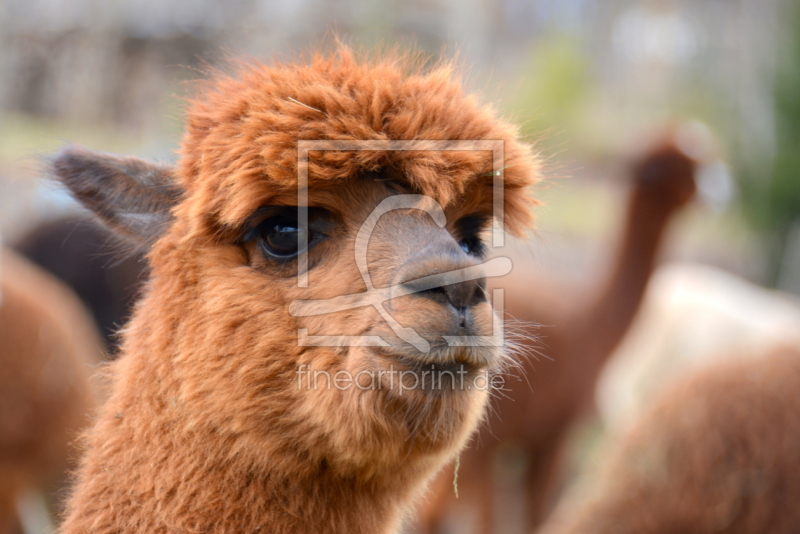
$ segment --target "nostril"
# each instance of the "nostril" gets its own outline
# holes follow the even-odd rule
[[[459,327],[464,328],[466,327],[466,319],[467,309],[464,307],[455,307],[457,314],[458,312],[459,320]]]
[[[405,262],[395,276],[404,293],[413,293],[419,298],[428,299],[444,305],[450,305],[462,318],[470,308],[488,301],[485,290],[486,284],[482,266],[476,259],[470,258],[461,250],[452,250],[449,243],[443,247],[427,247],[420,253]]]

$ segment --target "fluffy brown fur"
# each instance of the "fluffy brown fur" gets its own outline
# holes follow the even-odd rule
[[[542,531],[548,533],[570,534],[587,533],[641,534],[694,533],[748,534],[764,532],[787,534],[800,531],[800,454],[800,349],[794,347],[775,350],[762,357],[717,363],[695,372],[666,389],[636,423],[600,469],[596,481],[585,496],[566,501]]]
[[[282,194],[297,196],[297,140],[503,140],[505,153],[504,172],[506,223],[508,230],[518,235],[530,224],[530,197],[524,191],[539,168],[528,147],[516,141],[517,130],[509,124],[498,120],[490,107],[480,104],[475,96],[465,94],[449,63],[424,71],[412,57],[391,57],[369,61],[358,61],[345,49],[333,58],[315,54],[308,65],[277,64],[269,68],[247,69],[241,76],[216,79],[204,98],[192,103],[178,169],[178,181],[188,194],[181,207],[187,217],[236,227],[257,208],[277,201]],[[491,153],[480,151],[364,151],[352,152],[326,151],[314,153],[309,163],[310,189],[327,182],[330,186],[369,170],[391,169],[404,178],[413,191],[433,197],[444,206],[466,201],[477,201],[475,187],[491,184]],[[264,176],[269,176],[271,187],[264,187]]]
[[[522,479],[524,493],[526,531],[540,523],[555,501],[560,484],[563,443],[574,422],[590,404],[597,378],[604,364],[629,327],[641,302],[647,282],[652,272],[667,224],[673,215],[692,198],[694,191],[694,162],[678,149],[671,133],[637,159],[632,169],[633,181],[620,245],[609,273],[589,292],[564,287],[554,291],[550,281],[532,277],[522,261],[517,261],[511,275],[489,281],[489,287],[504,287],[506,308],[510,321],[520,320],[544,327],[529,326],[530,348],[537,356],[522,361],[520,381],[508,380],[506,392],[496,398],[496,408],[472,446],[462,453],[458,475],[458,501],[452,486],[453,470],[446,469],[434,485],[436,491],[421,508],[420,529],[426,532],[440,532],[444,527],[448,513],[466,506],[479,515],[478,532],[492,533],[501,519],[495,509],[498,498],[496,467],[506,453],[515,453],[524,459]]]
[[[493,347],[447,348],[440,337],[453,330],[486,336],[494,320],[480,281],[468,281],[388,300],[387,310],[402,326],[415,328],[434,348],[424,355],[392,333],[372,306],[318,316],[294,317],[287,308],[294,299],[322,299],[366,289],[354,260],[356,233],[375,205],[399,192],[428,194],[442,205],[448,224],[442,229],[419,210],[399,210],[382,216],[368,244],[368,266],[375,288],[406,282],[437,272],[478,265],[478,258],[462,249],[464,219],[491,214],[491,154],[482,152],[312,152],[309,173],[310,205],[325,211],[324,239],[309,251],[309,288],[297,287],[295,261],[275,261],[263,253],[267,238],[257,229],[271,209],[297,205],[297,140],[435,139],[502,140],[505,144],[505,210],[507,227],[519,232],[530,222],[527,187],[534,181],[538,164],[528,148],[517,141],[515,130],[463,92],[448,66],[423,71],[403,57],[360,61],[344,48],[334,57],[315,56],[306,64],[253,65],[236,77],[219,77],[189,109],[187,130],[176,170],[153,166],[145,181],[160,184],[157,202],[147,202],[147,190],[129,178],[139,172],[130,160],[71,148],[54,161],[55,173],[89,206],[114,227],[133,216],[138,225],[160,200],[172,198],[171,219],[161,211],[147,228],[132,231],[146,244],[159,235],[149,254],[151,277],[123,335],[122,355],[114,365],[112,394],[87,438],[87,449],[61,530],[62,534],[138,532],[323,532],[372,533],[393,531],[430,476],[462,447],[481,418],[488,392],[461,387],[440,391],[418,387],[403,391],[395,384],[348,389],[299,387],[297,372],[303,364],[313,371],[375,373],[392,367],[418,371],[429,366],[464,370],[468,377],[499,367],[503,356]],[[314,335],[381,335],[389,345],[379,348],[298,346],[298,327]]]
[[[0,249],[0,386],[0,534],[17,533],[16,499],[23,490],[35,490],[58,479],[66,469],[70,446],[83,426],[88,423],[88,413],[95,402],[89,382],[90,367],[101,360],[101,342],[88,315],[73,294],[50,276],[11,252]]]

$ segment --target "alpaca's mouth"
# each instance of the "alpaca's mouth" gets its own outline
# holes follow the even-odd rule
[[[409,358],[405,356],[399,356],[395,361],[408,370],[421,373],[427,371],[434,373],[470,373],[481,369],[471,362],[464,359],[455,359],[447,361],[428,361],[420,359]]]
[[[490,387],[497,368],[498,357],[494,351],[485,346],[476,352],[477,347],[448,348],[417,355],[389,350],[382,348],[373,351],[380,369],[379,373],[385,373],[400,389],[422,391],[435,394],[456,391],[464,391],[486,389]]]
[[[425,370],[432,369],[442,371],[456,371],[477,372],[494,367],[498,359],[496,350],[491,347],[466,347],[432,346],[430,352],[424,353],[408,350],[394,350],[387,348],[376,349],[376,354],[389,362],[409,370]]]

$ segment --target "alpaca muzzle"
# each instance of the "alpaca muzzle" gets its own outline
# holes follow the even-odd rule
[[[448,229],[445,215],[438,203],[423,195],[393,195],[384,199],[363,222],[354,241],[355,261],[367,291],[318,300],[297,300],[290,305],[289,312],[296,317],[329,314],[371,305],[378,313],[367,336],[326,336],[321,342],[343,346],[354,342],[360,346],[389,347],[382,352],[395,353],[401,357],[443,363],[461,360],[480,367],[488,366],[502,343],[502,334],[498,335],[495,317],[486,292],[486,277],[506,275],[511,267],[509,258],[498,257],[486,262],[460,245]],[[304,340],[315,342],[312,335]]]

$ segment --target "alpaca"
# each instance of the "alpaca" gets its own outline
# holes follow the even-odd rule
[[[49,275],[9,251],[0,250],[0,402],[0,534],[18,533],[22,527],[17,512],[17,501],[22,492],[38,490],[57,481],[68,466],[69,446],[83,426],[89,422],[87,416],[94,403],[94,394],[89,382],[90,366],[101,361],[101,343],[90,318],[74,295]]]
[[[12,245],[13,249],[67,284],[91,312],[98,327],[106,340],[106,353],[113,358],[117,348],[116,333],[129,315],[141,281],[144,276],[144,258],[138,253],[125,254],[121,257],[114,257],[115,249],[108,232],[95,221],[72,215],[42,222],[32,228]]]
[[[716,267],[693,263],[677,262],[660,266],[653,276],[639,314],[629,333],[603,371],[597,386],[597,408],[605,428],[612,432],[625,425],[676,375],[719,359],[729,359],[731,354],[757,352],[769,345],[800,345],[800,301],[794,295],[762,287]]]
[[[763,532],[786,534],[800,532],[800,477],[800,395],[800,347],[787,345],[750,357],[717,361],[682,377],[661,392],[602,462],[587,486],[566,498],[541,530],[542,534],[615,533],[657,534],[674,532],[740,534]]]
[[[561,292],[549,295],[542,280],[534,280],[519,263],[510,275],[489,281],[489,287],[505,287],[505,307],[510,320],[519,319],[545,326],[532,330],[531,348],[542,358],[522,360],[521,371],[525,376],[498,395],[490,417],[471,446],[461,454],[458,472],[446,468],[433,486],[436,490],[420,508],[419,530],[431,533],[441,532],[448,522],[448,515],[458,517],[457,507],[468,507],[479,515],[478,532],[494,532],[498,520],[494,511],[493,469],[506,451],[524,458],[525,528],[529,530],[541,521],[554,501],[560,481],[563,443],[572,425],[591,403],[596,380],[605,362],[624,335],[635,315],[656,260],[656,256],[670,218],[691,199],[694,193],[694,161],[678,148],[675,134],[669,134],[640,158],[633,168],[634,183],[630,195],[621,243],[612,271],[592,296],[581,293],[570,300]],[[453,479],[458,479],[458,496],[453,489]]]
[[[52,161],[55,175],[103,221],[147,250],[150,276],[122,336],[120,357],[111,365],[110,395],[85,439],[85,452],[60,530],[61,534],[140,532],[277,532],[377,533],[395,531],[431,476],[460,450],[482,418],[490,388],[471,387],[503,365],[505,351],[491,344],[448,345],[443,336],[491,336],[497,322],[484,290],[481,235],[492,217],[498,172],[502,166],[503,224],[518,235],[531,223],[529,188],[538,175],[538,158],[517,137],[516,130],[463,91],[448,64],[425,69],[404,55],[364,60],[343,46],[334,55],[314,54],[307,62],[241,66],[240,76],[217,75],[189,107],[187,128],[175,168],[69,147]],[[354,151],[354,142],[408,140],[472,140],[502,142],[504,158],[498,162],[487,150],[395,150],[385,144]],[[306,168],[297,163],[301,140],[345,141],[347,149],[310,151]],[[450,270],[475,276],[440,278]],[[304,167],[309,187],[297,190]],[[436,386],[423,373],[445,377]],[[308,208],[297,199],[307,192]],[[380,214],[387,205],[404,207]]]

